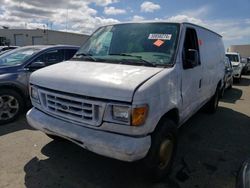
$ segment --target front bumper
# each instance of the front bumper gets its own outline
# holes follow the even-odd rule
[[[145,157],[149,149],[151,144],[151,140],[150,136],[140,137],[131,137],[103,131],[99,130],[91,129],[61,120],[48,115],[33,107],[31,110],[29,110],[26,116],[29,124],[36,129],[40,130],[48,134],[51,134],[59,136],[69,140],[75,143],[88,150],[101,155],[120,160],[125,161],[135,161],[141,159]]]

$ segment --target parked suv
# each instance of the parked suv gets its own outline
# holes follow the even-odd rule
[[[21,111],[29,104],[28,85],[29,81],[29,77],[32,72],[36,70],[44,67],[50,65],[63,61],[68,60],[75,54],[79,47],[75,46],[54,46],[32,46],[22,47],[11,51],[4,54],[0,56],[0,124],[3,124],[12,121],[17,118]]]
[[[217,110],[219,93],[223,87],[223,82],[225,67],[224,61],[225,53],[221,35],[194,24],[186,23],[146,22],[144,23],[128,23],[104,26],[98,29],[79,50],[71,61],[62,63],[36,71],[31,75],[30,84],[31,99],[34,107],[27,113],[27,120],[31,126],[44,132],[53,138],[62,137],[98,154],[125,161],[135,161],[143,158],[146,165],[155,178],[163,178],[170,170],[176,149],[177,137],[177,129],[205,104],[208,111],[212,113]]]

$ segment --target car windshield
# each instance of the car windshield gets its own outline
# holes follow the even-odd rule
[[[232,62],[239,62],[239,58],[238,55],[228,54],[225,55],[229,58],[229,60]]]
[[[109,26],[102,27],[95,32],[89,39],[80,49],[76,54],[75,57],[84,60],[89,60],[102,62],[102,61],[110,63],[118,63],[142,65],[149,65],[154,66],[161,65],[163,66],[172,64],[176,49],[179,31],[179,24],[169,23],[130,23],[128,24],[121,24]]]
[[[5,53],[0,56],[0,66],[15,66],[23,63],[33,55],[41,49],[30,47],[32,48],[24,48],[8,51],[10,52]]]

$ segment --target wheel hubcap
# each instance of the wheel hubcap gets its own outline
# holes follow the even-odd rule
[[[12,118],[18,113],[19,105],[18,101],[15,97],[8,95],[4,95],[0,96],[0,120],[7,120]]]
[[[164,169],[169,163],[170,162],[173,151],[173,147],[174,145],[172,140],[168,139],[167,139],[163,141],[160,147],[159,158],[160,161],[159,166],[160,169]]]

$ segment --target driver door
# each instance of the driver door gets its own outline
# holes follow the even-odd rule
[[[184,43],[182,53],[182,62],[183,64],[181,72],[182,83],[181,84],[182,106],[182,115],[185,120],[195,113],[200,104],[201,100],[202,78],[202,69],[200,61],[200,54],[199,50],[198,39],[196,31],[194,28],[189,28],[189,26],[186,30]],[[188,52],[188,50],[196,50],[198,53],[198,60],[197,64],[188,65],[187,61],[188,57],[186,57]]]

